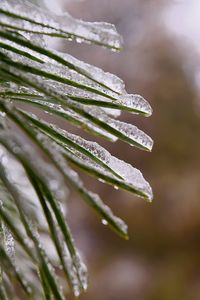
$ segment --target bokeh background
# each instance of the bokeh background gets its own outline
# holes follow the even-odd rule
[[[155,144],[152,153],[146,153],[119,142],[112,144],[101,140],[97,140],[113,154],[139,168],[153,187],[155,197],[153,203],[149,204],[123,191],[117,191],[84,175],[82,177],[89,188],[98,192],[115,213],[127,222],[129,229],[130,241],[124,241],[103,225],[90,208],[85,205],[79,197],[71,192],[68,202],[68,216],[76,241],[89,268],[90,280],[88,292],[80,298],[84,300],[200,300],[200,294],[200,1],[196,0],[104,0],[66,1],[62,0],[62,11],[66,10],[74,16],[90,21],[104,21],[114,23],[124,39],[124,50],[120,53],[114,53],[96,46],[65,42],[58,45],[59,49],[66,51],[78,58],[116,74],[124,80],[128,92],[142,94],[151,104],[154,111],[152,118],[140,117],[124,113],[120,118],[136,125],[153,137]]]

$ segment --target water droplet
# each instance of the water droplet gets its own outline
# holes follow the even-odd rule
[[[105,183],[105,180],[104,180],[100,178],[98,180],[100,181],[98,182]]]
[[[77,288],[75,291],[74,289],[74,295],[75,297],[79,297],[80,296],[80,292]]]
[[[103,219],[101,220],[103,221],[101,221],[103,225],[108,225],[108,224],[107,220]]]

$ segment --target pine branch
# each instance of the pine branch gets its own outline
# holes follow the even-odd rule
[[[66,190],[66,185],[73,188],[87,204],[93,208],[102,221],[123,238],[128,239],[127,225],[111,211],[98,195],[88,190],[73,167],[105,183],[151,201],[153,197],[151,188],[142,175],[140,171],[129,164],[113,156],[105,149],[95,142],[86,140],[34,115],[28,111],[28,107],[37,107],[39,111],[61,117],[67,123],[114,142],[118,139],[146,151],[152,151],[153,141],[147,134],[133,125],[116,120],[122,111],[149,117],[153,112],[148,102],[141,96],[128,94],[121,79],[96,67],[83,62],[65,53],[61,53],[49,48],[45,41],[45,36],[58,37],[79,42],[94,43],[116,51],[121,49],[121,38],[113,25],[105,23],[91,23],[78,20],[66,13],[59,17],[28,0],[1,0],[0,5],[0,196],[0,254],[1,258],[0,273],[0,299],[13,299],[16,289],[30,299],[65,299],[66,289],[60,288],[61,277],[65,279],[74,296],[78,297],[87,287],[87,272],[86,267],[79,254],[62,208],[63,204],[57,191]],[[48,252],[48,248],[55,249],[53,258]],[[29,145],[34,145],[42,154],[35,150]],[[20,107],[24,102],[26,109]],[[27,139],[24,146],[24,135]],[[43,241],[48,240],[48,246]]]

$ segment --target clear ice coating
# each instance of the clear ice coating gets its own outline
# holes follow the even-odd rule
[[[66,101],[66,107],[70,106],[70,108],[74,113],[78,113],[81,117],[85,117],[85,114],[92,117],[92,123],[102,128],[106,125],[109,129],[107,128],[110,134],[114,135],[131,144],[147,150],[151,150],[153,143],[150,137],[149,137],[135,126],[110,118],[108,115],[99,108],[90,107],[90,109],[86,109],[83,104],[77,104],[72,101],[71,102],[66,98],[62,97],[64,93],[62,90],[62,83],[59,87],[59,92],[57,92],[58,88],[57,82],[56,84],[51,80],[46,81],[42,84],[37,78],[37,76],[30,74],[26,76],[30,82],[34,82],[38,87],[41,90],[45,93],[46,92],[53,97],[60,98],[62,102]],[[51,103],[52,109],[55,109],[54,103]],[[17,70],[16,75],[23,73]],[[59,109],[61,110],[64,108],[60,104]],[[103,125],[99,126],[99,121]],[[13,72],[13,67],[10,67],[12,70]]]
[[[52,97],[56,96],[58,98],[60,95],[62,103],[66,100],[66,106],[70,107],[70,109],[76,113],[78,112],[81,117],[85,118],[84,115],[86,114],[92,117],[92,123],[104,130],[105,126],[107,127],[107,130],[110,134],[122,139],[123,140],[142,149],[146,150],[151,151],[153,144],[152,139],[142,131],[135,126],[127,123],[116,120],[108,116],[102,109],[89,106],[87,108],[82,104],[78,104],[73,101],[70,102],[67,98],[62,98],[63,95],[60,92],[61,88],[58,89],[58,85],[51,81],[46,81],[42,83],[39,81],[35,75],[29,75],[25,76],[35,84],[36,83],[38,87],[43,89],[45,94],[45,90],[47,93],[52,95]],[[11,66],[12,72],[15,72]],[[17,71],[16,75],[21,73]]]
[[[102,128],[99,127],[91,121],[77,113],[73,110],[66,106],[62,106],[59,104],[49,101],[52,100],[43,96],[43,94],[37,92],[36,90],[22,86],[21,87],[14,84],[10,84],[5,84],[0,86],[0,95],[4,93],[4,96],[8,95],[10,100],[11,99],[22,102],[31,104],[40,108],[50,113],[55,114],[61,117],[71,123],[79,127],[81,127],[85,130],[94,134],[96,134],[113,142],[117,140],[117,137],[108,132]],[[32,79],[34,77],[28,76]],[[20,73],[15,73],[18,74]]]
[[[49,176],[53,175],[49,173],[48,166],[46,163],[32,161],[35,157],[36,156],[32,150],[29,147],[25,146],[19,148],[19,145],[21,141],[17,140],[14,141],[12,134],[10,132],[10,137],[8,131],[5,135],[3,134],[2,133],[1,138],[7,138],[8,136],[12,139],[10,140],[9,138],[8,144],[13,150],[17,155],[23,155],[28,156],[29,160],[40,173],[40,175],[46,178],[47,177],[48,179],[47,184],[50,179]],[[74,286],[76,278],[78,276],[83,283],[80,285],[83,286],[86,290],[87,284],[86,285],[87,279],[83,276],[86,276],[86,268],[80,259],[77,258],[76,263],[74,260],[74,256],[73,256],[71,261],[72,267],[71,265],[69,269],[69,263],[67,266],[69,273],[70,277],[72,280],[72,284],[74,288],[74,292],[77,292],[77,288],[75,287]],[[44,251],[42,245],[44,240],[37,232],[37,236],[36,236],[39,249],[41,249],[42,253],[46,255]],[[22,191],[19,191],[15,188],[16,194],[19,192],[19,196],[18,201],[23,201],[20,206],[24,208],[24,203],[28,202],[28,200],[23,198]],[[30,225],[34,232],[35,230],[35,224],[32,220],[32,216],[30,216],[31,223]],[[49,241],[51,243],[46,244],[46,247],[52,247],[52,241],[50,238]],[[60,181],[58,176],[55,173],[54,176],[58,181],[59,182]],[[46,228],[42,227],[44,228],[39,228],[43,231],[41,232],[46,232]],[[9,179],[11,183],[13,180],[10,175]],[[52,188],[54,192],[55,187],[52,187],[52,185],[50,181],[51,188]],[[73,275],[77,272],[77,276]],[[58,188],[57,184],[56,186],[56,190]],[[58,232],[56,236],[59,236]],[[62,239],[59,239],[63,241],[63,236]],[[40,208],[38,210],[41,212]],[[53,272],[53,268],[52,270],[49,270]],[[30,155],[33,154],[35,155]],[[66,242],[65,245],[66,247]]]
[[[40,124],[44,124],[47,128],[45,131],[44,126],[42,131],[48,135],[49,135],[63,146],[70,151],[68,154],[69,157],[75,155],[82,165],[86,164],[88,168],[90,168],[94,170],[98,173],[107,177],[111,177],[111,181],[114,177],[117,182],[119,183],[114,185],[118,187],[122,181],[125,185],[133,187],[134,190],[142,193],[150,200],[152,200],[152,191],[149,185],[143,177],[140,171],[133,167],[129,164],[113,156],[105,149],[95,142],[91,142],[84,139],[76,135],[69,133],[65,130],[61,129],[54,125],[43,121],[32,115],[33,120],[39,121]]]
[[[52,50],[56,54],[61,57],[67,62],[73,65],[73,66],[77,72],[82,74],[89,78],[94,80],[95,82],[104,86],[104,90],[102,90],[109,95],[116,98],[122,105],[129,107],[131,112],[131,108],[137,112],[149,116],[152,114],[152,109],[148,102],[144,98],[139,95],[134,95],[128,94],[125,90],[125,85],[123,81],[115,75],[108,72],[106,72],[99,68],[81,61],[69,55],[69,54],[57,52]],[[111,91],[117,93],[118,95],[112,93],[107,90],[105,92],[105,86]],[[88,96],[85,98],[89,98]]]
[[[119,116],[120,109],[129,111],[133,113],[142,114],[148,116],[152,114],[152,109],[148,102],[142,97],[138,95],[130,95],[125,92],[123,83],[120,79],[113,75],[105,72],[98,68],[91,66],[89,69],[88,65],[80,62],[80,64],[84,66],[81,68],[77,67],[79,61],[73,61],[70,56],[67,58],[67,62],[71,64],[75,69],[69,68],[58,63],[46,57],[45,59],[40,56],[35,57],[40,60],[46,62],[42,64],[21,55],[2,49],[1,51],[7,55],[10,59],[19,63],[24,64],[33,68],[36,70],[42,71],[47,80],[46,83],[47,84],[55,89],[59,90],[61,95],[66,96],[75,101],[87,105],[93,105],[98,106],[100,105],[105,108],[112,108],[114,116]],[[54,80],[49,80],[52,75],[56,74],[56,78],[54,75]],[[30,51],[30,55],[34,58],[34,52]],[[92,70],[91,75],[87,69]],[[24,47],[19,49],[24,51]],[[28,72],[36,72],[34,70]]]
[[[65,132],[66,136],[74,141],[79,145],[93,154],[95,158],[97,158],[102,162],[104,167],[106,166],[106,172],[108,169],[107,167],[109,167],[111,171],[112,169],[116,175],[117,173],[125,183],[129,184],[146,195],[149,200],[152,200],[152,191],[149,185],[145,180],[143,177],[141,172],[127,163],[113,156],[106,150],[102,147],[96,143],[87,141],[82,138],[76,136]],[[89,162],[92,166],[92,163],[88,161],[88,164]],[[100,170],[100,168],[98,165],[98,169]]]
[[[79,73],[80,73],[93,80],[104,85],[105,87],[109,87],[109,89],[117,93],[121,94],[125,92],[125,85],[123,81],[115,75],[112,74],[108,72],[106,72],[101,69],[97,67],[84,62],[66,53],[59,52],[52,49],[51,51],[61,57],[67,62],[73,65],[74,69]]]
[[[147,199],[151,201],[153,196],[151,188],[139,170],[113,156],[97,143],[91,142],[59,128],[46,122],[49,132],[41,128],[33,122],[34,116],[14,108],[20,102],[36,106],[45,112],[57,115],[77,126],[114,141],[119,139],[145,150],[152,151],[153,142],[151,138],[135,126],[113,119],[119,116],[122,110],[141,115],[150,116],[152,112],[151,106],[144,98],[136,94],[128,94],[125,89],[124,82],[116,76],[81,61],[67,54],[60,53],[47,47],[47,41],[44,36],[56,36],[79,42],[95,43],[119,51],[121,47],[121,39],[114,26],[106,23],[90,23],[75,19],[66,13],[60,16],[46,11],[27,0],[0,0],[0,41],[1,45],[0,54],[0,101],[12,103],[11,109],[31,126],[39,145],[43,147],[56,168],[49,168],[43,160],[35,159],[37,155],[34,151],[29,153],[29,148],[11,142],[10,146],[16,154],[28,157],[33,170],[39,170],[40,179],[60,202],[66,195],[64,188],[64,177],[99,215],[103,224],[108,225],[127,239],[127,225],[119,218],[114,215],[112,211],[101,199],[98,195],[87,190],[76,172],[68,166],[68,161],[83,170],[92,174],[102,182],[110,184],[116,189],[122,188]],[[69,242],[60,227],[56,227],[55,231],[60,244],[64,262],[60,262],[55,248],[52,256],[44,251],[43,246],[45,238],[40,234],[36,234],[37,245],[44,257],[44,262],[54,278],[55,274],[50,262],[63,269],[67,270],[74,294],[77,298],[82,291],[87,289],[87,270],[81,258],[73,244],[69,231]],[[22,169],[12,156],[2,155],[1,160],[9,174],[10,183],[15,187],[16,192],[20,197],[20,205],[23,209],[27,217],[31,219],[31,228],[36,225],[46,236],[45,248],[52,249],[52,240],[47,234],[47,223],[34,190]],[[18,223],[20,217],[11,200],[6,195],[7,201],[2,201],[4,193],[0,184],[0,206],[3,203],[5,209],[13,211],[13,223]],[[8,254],[13,260],[15,250],[19,244],[15,243],[12,235],[5,227],[5,247]],[[33,272],[33,265],[27,265],[25,274],[28,282],[35,281]],[[30,249],[34,248],[34,243],[29,239],[22,238]],[[9,72],[18,83],[9,83],[11,78],[6,76]],[[20,254],[17,258],[21,265],[26,263]],[[1,111],[0,116],[7,120],[6,113]],[[60,203],[58,201],[58,211],[63,215]],[[37,119],[38,123],[45,124],[42,119]],[[33,287],[38,291],[39,282]],[[38,49],[47,49],[46,54]],[[11,36],[15,36],[18,40],[13,41]],[[58,291],[63,299],[62,293],[58,286]],[[40,292],[35,298],[41,299]],[[12,41],[5,37],[6,32]],[[0,155],[5,151],[0,148]],[[27,42],[26,46],[19,40]],[[12,137],[8,134],[6,140]],[[74,252],[70,248],[70,242]]]
[[[100,22],[95,22],[91,23],[76,19],[71,16],[66,12],[62,15],[59,16],[54,14],[49,11],[47,12],[36,6],[28,1],[20,0],[1,0],[0,6],[1,10],[1,15],[3,15],[3,23],[16,27],[20,31],[24,30],[41,34],[55,35],[71,39],[74,38],[79,42],[85,41],[86,42],[92,42],[112,48],[118,50],[121,48],[121,39],[120,35],[116,31],[114,25],[106,23]],[[15,14],[18,18],[9,17],[7,13]]]
[[[101,126],[103,127],[107,127],[107,130],[118,138],[130,144],[140,148],[144,150],[151,151],[153,146],[153,140],[146,134],[135,126],[118,120],[116,120],[110,117],[101,110],[102,109],[91,107],[87,110],[86,110],[84,106],[78,105],[79,111],[83,111],[89,115],[93,118],[93,122],[97,122],[97,123],[101,122]]]
[[[3,227],[4,233],[4,243],[5,249],[7,253],[7,254],[13,262],[15,259],[15,242],[13,236],[8,228],[4,225]]]
[[[127,225],[119,218],[114,215],[112,211],[108,206],[104,204],[100,197],[96,194],[89,191],[84,187],[83,183],[76,172],[70,168],[66,161],[63,154],[65,153],[61,147],[45,135],[42,133],[37,134],[37,138],[49,154],[52,159],[56,162],[56,164],[64,176],[69,182],[73,184],[77,190],[90,206],[92,206],[102,218],[106,219],[110,226],[111,226],[116,230],[125,236],[127,236]],[[73,158],[73,154],[69,153],[68,157]],[[76,159],[81,163],[81,159],[77,157]]]
[[[82,287],[84,291],[86,291],[88,286],[88,279],[87,268],[81,257],[79,253],[77,253],[73,258],[73,263],[76,267],[78,277],[80,281]]]

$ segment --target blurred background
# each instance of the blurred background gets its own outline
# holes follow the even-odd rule
[[[88,292],[80,298],[84,300],[200,300],[200,294],[200,1],[196,0],[122,0],[102,0],[68,1],[62,0],[62,11],[66,10],[74,16],[89,21],[103,21],[114,23],[124,39],[124,50],[120,53],[114,53],[96,46],[78,44],[71,42],[59,43],[58,47],[80,59],[100,67],[119,76],[125,81],[128,92],[142,94],[151,104],[154,111],[152,118],[140,117],[125,113],[119,118],[135,124],[146,132],[154,139],[155,143],[152,153],[146,153],[119,142],[114,144],[101,140],[97,140],[113,154],[139,168],[153,187],[155,197],[152,205],[123,191],[117,191],[82,174],[82,178],[91,190],[97,191],[118,216],[125,220],[129,226],[130,241],[124,241],[103,225],[90,208],[86,206],[78,196],[71,193],[68,202],[68,215],[76,241],[89,268],[90,280]],[[91,135],[87,139],[93,139]]]

